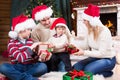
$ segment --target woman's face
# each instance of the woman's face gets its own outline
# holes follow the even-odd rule
[[[84,19],[83,18],[83,23],[87,26],[85,27],[89,27],[89,21]]]

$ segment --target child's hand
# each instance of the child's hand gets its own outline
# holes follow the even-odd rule
[[[71,31],[72,37],[75,37],[75,32],[73,30]]]
[[[49,48],[54,48],[55,46],[56,45],[50,44],[49,43]]]
[[[69,43],[65,43],[63,46],[65,47],[69,46]]]
[[[40,42],[36,42],[34,43],[30,46],[30,49],[33,50],[40,44]]]

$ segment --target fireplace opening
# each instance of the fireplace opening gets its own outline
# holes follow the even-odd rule
[[[108,27],[111,32],[112,36],[116,36],[117,34],[117,13],[116,12],[114,13],[101,13],[100,15],[100,19],[105,26]]]

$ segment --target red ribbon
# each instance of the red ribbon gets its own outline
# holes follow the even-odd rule
[[[46,51],[47,55],[46,56],[46,60],[50,55],[51,53],[47,50]]]
[[[41,55],[43,51],[44,53],[45,51],[46,55],[45,59],[47,59],[50,55],[52,53],[47,50],[41,50],[39,55]]]
[[[85,76],[85,75],[84,71],[78,71],[74,70],[69,72],[70,75],[72,80],[74,80],[75,77],[80,77]]]

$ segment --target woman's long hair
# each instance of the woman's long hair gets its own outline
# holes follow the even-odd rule
[[[99,35],[101,32],[103,28],[104,27],[98,26],[92,27],[94,26],[90,25],[89,21],[88,23],[88,27],[89,25],[88,30],[88,31],[89,36],[92,32],[93,34],[95,42],[98,38],[99,36]]]

